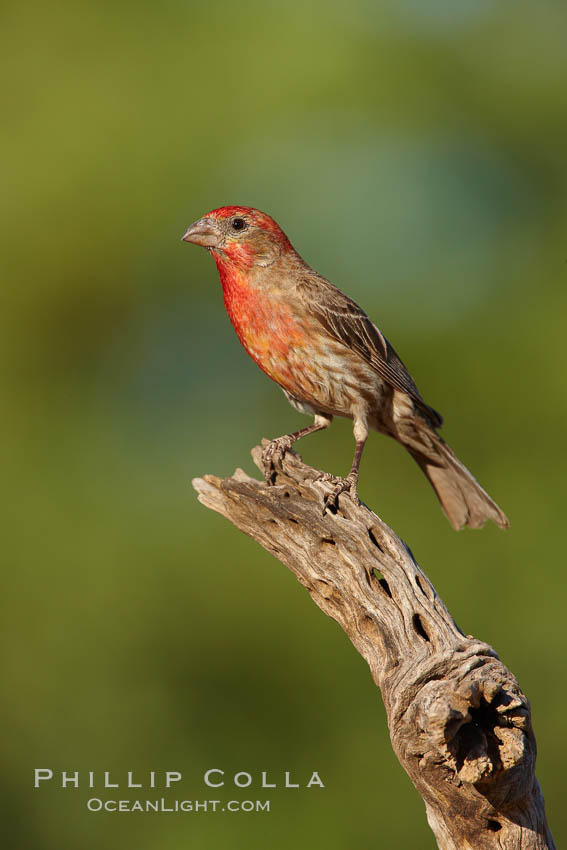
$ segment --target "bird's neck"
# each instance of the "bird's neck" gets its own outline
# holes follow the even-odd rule
[[[242,342],[242,334],[246,332],[246,326],[255,325],[260,316],[264,316],[269,306],[267,295],[263,288],[257,272],[252,266],[237,264],[229,257],[218,252],[214,252],[215,261],[218,269],[223,293],[225,308],[236,331]]]
[[[269,270],[261,267],[255,267],[246,271],[221,257],[215,256],[222,286],[225,306],[231,322],[242,345],[263,371],[283,386],[287,385],[290,379],[287,370],[286,360],[289,347],[297,342],[300,329],[289,305],[275,294]]]
[[[266,307],[266,295],[262,291],[261,285],[257,285],[252,263],[235,262],[235,258],[223,252],[212,251],[218,269],[223,292],[225,307],[239,338],[243,341],[242,336],[246,329],[246,325],[255,324],[255,320],[258,314],[264,314]]]

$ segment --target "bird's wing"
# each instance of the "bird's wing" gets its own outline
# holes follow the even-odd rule
[[[442,423],[441,415],[425,403],[417,387],[408,371],[388,341],[359,306],[326,279],[314,274],[302,279],[298,286],[299,293],[309,304],[309,308],[332,336],[359,354],[377,373],[381,379],[395,388],[404,392],[413,400],[418,408],[425,413],[435,427],[439,427]]]

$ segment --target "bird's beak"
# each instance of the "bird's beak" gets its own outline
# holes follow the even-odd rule
[[[220,234],[217,226],[214,220],[205,217],[192,224],[181,237],[182,241],[190,242],[207,248],[219,246],[220,241]]]

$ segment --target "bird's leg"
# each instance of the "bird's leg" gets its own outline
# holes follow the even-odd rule
[[[346,478],[331,479],[336,481],[335,487],[331,493],[324,498],[323,509],[323,516],[330,506],[338,507],[338,496],[343,492],[348,492],[351,498],[356,505],[360,504],[357,492],[357,488],[359,469],[362,454],[368,435],[368,428],[365,420],[355,418],[353,430],[356,442],[356,447],[351,469]]]
[[[265,481],[269,484],[273,484],[276,470],[276,468],[281,468],[282,459],[286,451],[298,440],[308,435],[328,427],[332,421],[332,416],[326,416],[321,414],[317,414],[312,425],[303,428],[297,431],[272,440],[266,447],[263,452],[262,458],[264,466]]]
[[[355,453],[351,469],[346,478],[332,479],[337,482],[335,488],[331,493],[324,498],[323,515],[330,506],[337,506],[338,496],[343,492],[348,492],[351,498],[356,505],[360,504],[357,492],[357,486],[360,461],[366,440],[357,441]]]

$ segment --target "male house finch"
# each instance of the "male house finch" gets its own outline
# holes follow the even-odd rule
[[[356,303],[306,264],[275,221],[268,215],[248,206],[225,206],[209,213],[189,227],[181,239],[203,246],[213,255],[219,271],[227,312],[245,350],[265,373],[280,385],[290,403],[299,411],[314,416],[314,424],[271,441],[263,453],[267,481],[272,479],[275,463],[280,463],[284,453],[300,438],[330,426],[334,414],[352,419],[356,448],[351,470],[347,478],[331,478],[336,486],[324,505],[335,503],[341,491],[348,492],[356,503],[359,464],[370,427],[394,438],[405,447],[429,479],[453,528],[481,527],[488,518],[504,529],[509,525],[507,518],[437,433],[443,418],[424,402],[414,381],[388,341]]]

